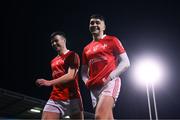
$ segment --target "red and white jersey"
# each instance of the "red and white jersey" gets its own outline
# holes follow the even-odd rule
[[[94,41],[94,40],[91,42],[84,48],[82,56],[82,63],[83,65],[87,65],[89,68],[89,79],[86,84],[88,88],[90,88],[103,85],[104,81],[103,80],[104,77],[106,79],[112,71],[116,68],[117,64],[116,60],[116,56],[125,52],[125,50],[122,45],[118,38],[111,36],[106,35],[101,39],[97,41]]]
[[[78,70],[80,65],[80,60],[78,54],[72,51],[69,51],[65,54],[63,54],[54,58],[51,62],[52,75],[53,79],[59,78],[60,77],[66,74],[67,74],[69,66],[70,68],[74,68]],[[78,74],[76,74],[75,80],[73,80],[67,83],[63,84],[54,85],[53,88],[52,93],[51,91],[50,99],[57,100],[67,100],[76,98],[80,98],[80,92],[78,84]]]

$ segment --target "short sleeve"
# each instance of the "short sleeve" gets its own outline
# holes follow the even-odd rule
[[[78,54],[74,52],[73,52],[66,58],[65,63],[65,64],[72,68],[77,68],[78,69],[80,65],[80,60]]]
[[[114,37],[113,40],[113,53],[116,55],[121,54],[125,52],[125,50],[122,44],[118,38]]]

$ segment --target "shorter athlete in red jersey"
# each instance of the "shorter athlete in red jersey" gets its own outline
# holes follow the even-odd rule
[[[130,66],[130,63],[127,55],[126,52],[118,38],[114,36],[105,35],[104,33],[105,27],[105,22],[103,16],[97,15],[92,15],[90,19],[89,29],[92,35],[93,39],[88,45],[84,48],[82,56],[82,67],[81,72],[82,78],[88,88],[90,89],[93,107],[96,107],[95,114],[95,119],[114,119],[112,109],[118,97],[120,90],[121,84],[121,80],[119,76]]]
[[[52,91],[50,97],[45,106],[43,112],[42,119],[57,119],[62,118],[65,116],[70,116],[71,119],[83,119],[83,110],[82,103],[79,86],[78,85],[78,74],[77,74],[80,64],[80,60],[78,54],[72,51],[69,51],[66,47],[66,41],[65,34],[61,32],[54,32],[51,36],[51,43],[52,45],[58,53],[58,55],[51,61],[51,65],[52,73],[53,80],[39,79],[37,79],[36,83],[41,86],[53,86],[53,90]]]

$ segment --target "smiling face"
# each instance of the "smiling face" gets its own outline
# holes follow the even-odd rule
[[[98,19],[94,18],[91,18],[90,21],[89,25],[89,29],[91,33],[91,34],[95,34],[100,35],[98,34],[104,33],[105,27],[105,22],[104,21],[97,18]]]
[[[55,35],[51,40],[51,44],[54,49],[58,52],[62,51],[64,48],[66,44],[66,41],[64,37],[60,35]]]

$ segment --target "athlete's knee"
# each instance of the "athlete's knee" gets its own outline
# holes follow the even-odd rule
[[[71,119],[83,119],[84,117],[83,112],[79,112],[70,116]]]
[[[95,115],[95,119],[102,120],[108,119],[108,120],[112,119],[111,120],[113,119],[113,114],[109,113],[110,114],[106,113],[96,113]]]
[[[97,110],[96,108],[95,119],[101,119],[106,118],[106,114],[104,109],[102,109],[98,108]]]
[[[112,116],[112,108],[110,107],[105,107],[107,108],[100,106],[98,106],[95,113],[95,119],[108,119],[112,118],[113,114]]]
[[[46,112],[43,112],[42,115],[41,120],[46,120],[47,119],[46,115],[47,117]]]
[[[103,115],[99,113],[96,113],[95,115],[95,119],[99,119],[98,120],[105,118],[101,116],[103,116]]]

